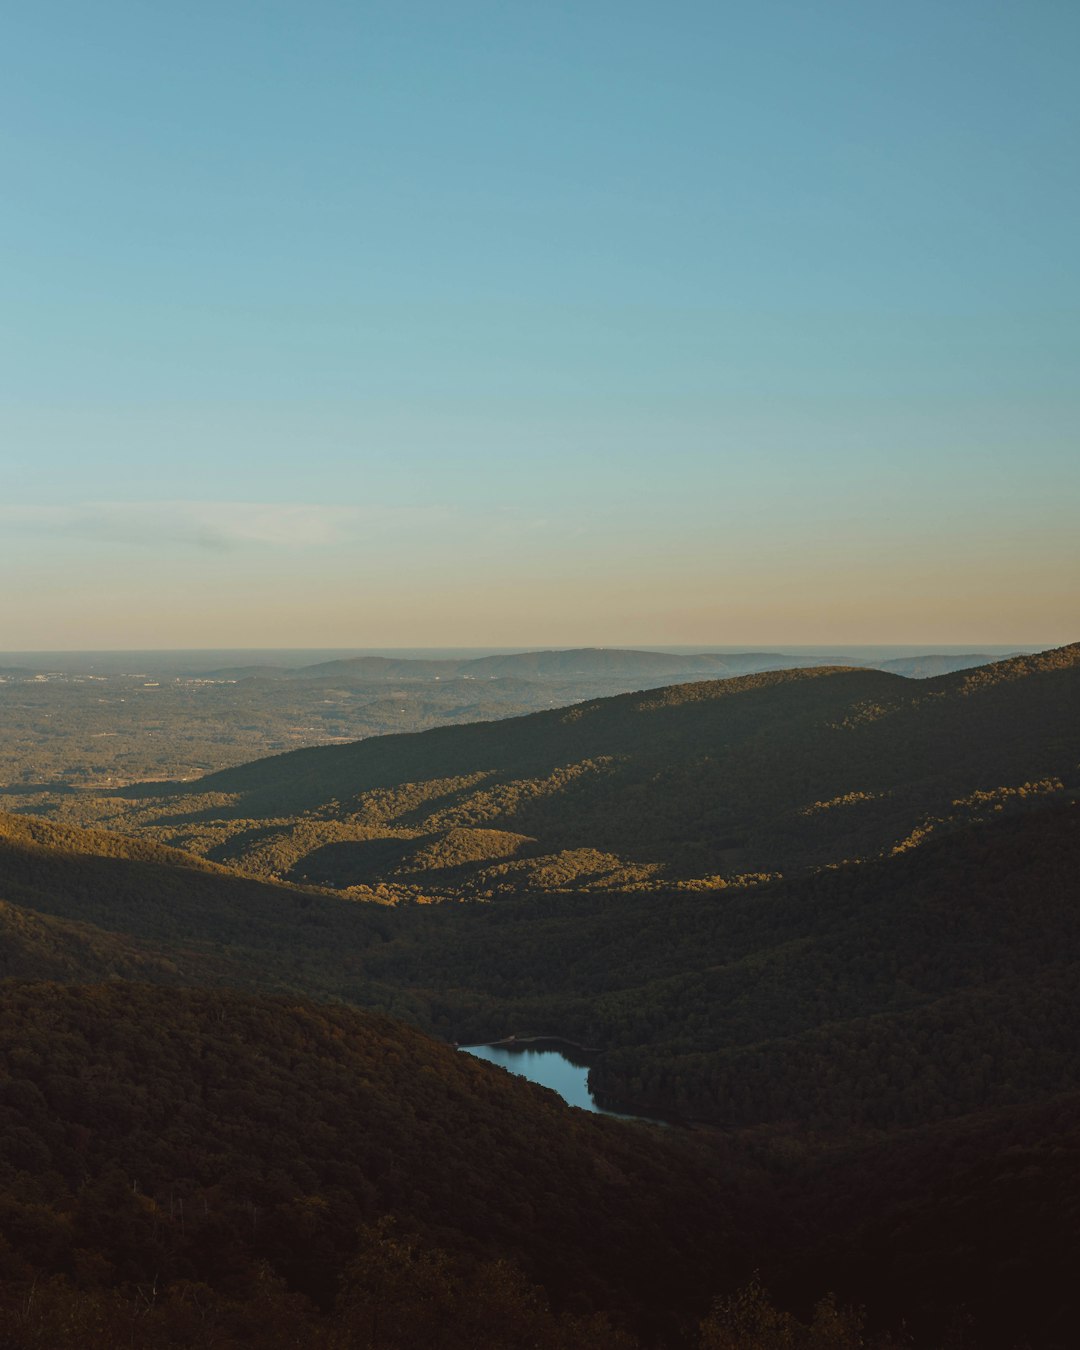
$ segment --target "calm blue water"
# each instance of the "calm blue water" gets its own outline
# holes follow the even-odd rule
[[[587,1085],[589,1065],[584,1059],[575,1057],[568,1051],[551,1044],[537,1046],[478,1045],[461,1047],[465,1052],[507,1069],[513,1073],[552,1089],[571,1105],[593,1112],[623,1119],[642,1119],[624,1113],[606,1110],[598,1105]]]

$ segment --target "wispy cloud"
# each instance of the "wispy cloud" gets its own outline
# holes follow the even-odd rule
[[[429,525],[446,516],[440,507],[372,507],[244,502],[178,501],[92,502],[64,506],[0,505],[0,530],[50,534],[147,547],[178,543],[204,549],[225,550],[248,545],[271,545],[281,547],[307,547],[341,543],[379,529]]]

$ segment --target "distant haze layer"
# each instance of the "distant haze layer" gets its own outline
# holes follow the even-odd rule
[[[469,647],[263,648],[257,647],[110,649],[0,650],[0,668],[43,673],[53,670],[69,673],[166,673],[172,675],[197,675],[238,667],[302,668],[340,661],[356,661],[370,656],[401,661],[468,661],[520,653],[557,650],[534,644],[518,647]],[[1049,644],[914,644],[844,645],[766,644],[765,651],[780,658],[791,656],[791,666],[821,662],[875,665],[921,656],[959,657],[969,655],[997,659],[1020,650],[1044,650]],[[745,645],[633,644],[626,653],[659,652],[682,655],[746,653]],[[772,667],[786,662],[769,660],[760,664]]]

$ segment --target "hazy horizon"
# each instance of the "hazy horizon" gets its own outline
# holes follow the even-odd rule
[[[542,651],[596,649],[598,644],[587,644],[585,648],[531,644],[526,646],[467,646],[370,648],[329,647],[325,648],[161,648],[0,651],[0,668],[54,666],[74,671],[85,670],[129,671],[137,664],[190,673],[245,664],[295,666],[368,656],[401,659],[466,659]],[[736,644],[658,644],[642,643],[616,647],[605,645],[598,649],[666,653],[678,655],[711,654],[724,655],[756,650],[799,658],[823,655],[845,656],[865,662],[928,655],[960,655],[977,654],[1000,658],[1015,652],[1044,651],[1046,646],[1018,644],[774,644],[751,648]]]

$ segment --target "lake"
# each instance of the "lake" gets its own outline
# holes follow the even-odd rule
[[[645,1118],[603,1108],[598,1104],[587,1084],[590,1057],[565,1043],[540,1040],[528,1043],[461,1046],[462,1050],[555,1091],[570,1105],[589,1111],[628,1120],[639,1120]],[[650,1123],[665,1123],[656,1119]]]

